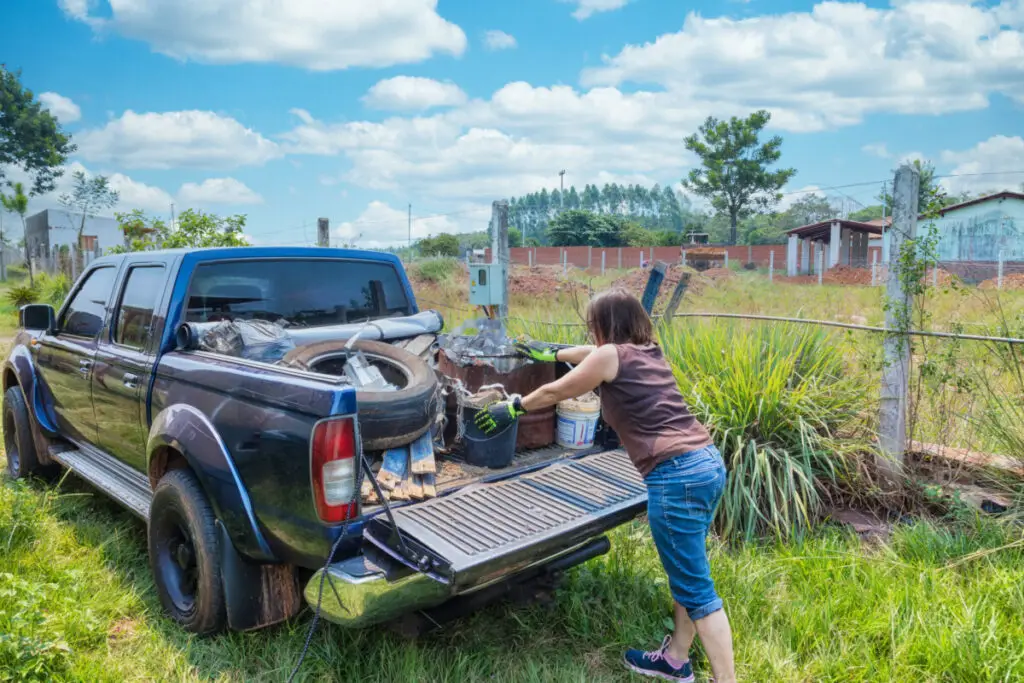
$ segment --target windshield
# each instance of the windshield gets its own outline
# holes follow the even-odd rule
[[[249,259],[201,264],[197,268],[190,286],[185,321],[190,322],[211,322],[225,320],[264,320],[296,326],[308,327],[359,322],[371,319],[411,314],[411,308],[398,272],[391,264],[352,260],[310,259],[286,259],[270,260]]]

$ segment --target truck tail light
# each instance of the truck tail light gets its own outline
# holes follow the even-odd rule
[[[357,488],[358,460],[358,445],[356,439],[355,419],[350,417],[320,421],[315,427],[312,438],[311,475],[314,501],[317,513],[321,520],[328,523],[339,523],[357,516],[358,512]]]

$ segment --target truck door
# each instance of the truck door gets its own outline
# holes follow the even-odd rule
[[[41,335],[37,366],[52,398],[57,425],[63,435],[79,443],[94,444],[96,424],[91,393],[91,379],[98,337],[103,326],[117,271],[115,266],[102,266],[88,272],[60,313],[55,334]]]
[[[166,291],[167,269],[160,263],[137,263],[130,266],[124,276],[123,283],[112,314],[108,333],[99,341],[94,362],[93,385],[93,400],[98,428],[96,442],[101,449],[140,471],[145,470],[146,458],[145,400],[154,361],[159,322],[153,315]]]

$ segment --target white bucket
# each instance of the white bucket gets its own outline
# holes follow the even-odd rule
[[[591,447],[594,442],[596,426],[600,413],[600,400],[594,393],[590,393],[585,396],[560,402],[556,409],[557,420],[556,439],[559,446],[574,449],[583,449]]]

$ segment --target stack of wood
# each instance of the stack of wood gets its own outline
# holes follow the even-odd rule
[[[363,482],[361,489],[362,503],[367,504],[377,504],[381,503],[370,479],[371,476],[375,476],[387,500],[420,500],[436,497],[436,485],[435,481],[437,468],[431,436],[429,430],[410,445],[386,450],[376,474],[368,473]]]

